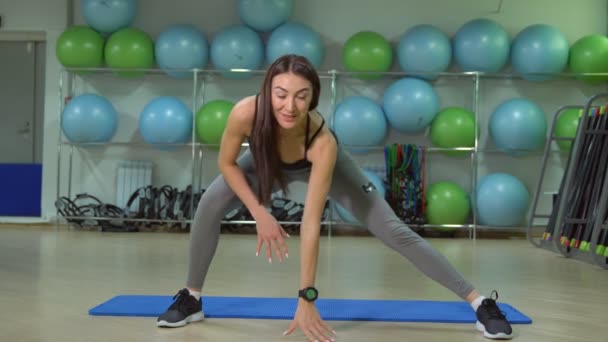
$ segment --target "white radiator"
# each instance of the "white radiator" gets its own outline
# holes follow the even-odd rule
[[[138,189],[152,184],[152,169],[154,165],[152,162],[144,161],[121,161],[118,166],[117,171],[116,194],[116,205],[120,208],[125,208],[131,195]]]

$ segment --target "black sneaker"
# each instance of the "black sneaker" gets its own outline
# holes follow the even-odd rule
[[[498,306],[496,302],[498,298],[498,293],[493,290],[491,297],[491,298],[485,298],[477,309],[476,314],[477,318],[476,327],[478,331],[483,332],[485,337],[492,339],[512,339],[512,329],[505,316]],[[495,300],[492,297],[493,294],[497,294]]]
[[[175,300],[171,306],[161,315],[157,318],[157,326],[162,327],[182,327],[189,323],[204,320],[204,314],[202,310],[202,303],[200,299],[198,300],[189,293],[188,289],[184,288],[177,293],[173,298]]]

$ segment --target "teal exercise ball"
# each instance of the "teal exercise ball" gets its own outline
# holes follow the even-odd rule
[[[458,66],[464,71],[497,72],[501,70],[506,64],[509,58],[510,48],[510,36],[503,26],[491,19],[480,18],[469,21],[460,27],[455,34],[453,38],[454,50],[454,59]]]
[[[511,51],[511,63],[515,72],[521,75],[525,79],[531,81],[542,81],[550,79],[554,75],[563,71],[567,65],[569,56],[569,43],[565,35],[556,27],[545,24],[536,24],[527,27],[518,33],[513,41]]]
[[[76,143],[96,143],[107,142],[111,140],[115,134],[118,126],[118,114],[112,103],[106,97],[96,94],[90,93],[86,93],[75,97],[68,102],[61,114],[61,128],[66,138],[70,141]]]

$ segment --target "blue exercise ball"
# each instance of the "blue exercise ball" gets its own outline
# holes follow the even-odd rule
[[[161,32],[157,38],[155,45],[155,57],[160,68],[165,71],[168,75],[181,79],[189,78],[193,77],[193,72],[189,71],[173,71],[170,69],[192,69],[197,68],[202,69],[207,65],[209,57],[209,48],[207,39],[201,31],[192,25],[188,24],[179,24],[170,26]]]
[[[562,72],[565,68],[568,62],[570,45],[566,37],[558,28],[545,24],[536,24],[527,27],[518,33],[513,41],[511,49],[511,62],[513,69],[525,79],[531,81],[543,81],[551,78],[551,74],[556,74]],[[531,75],[529,74],[548,74],[550,75]]]
[[[231,25],[221,30],[216,34],[211,43],[211,62],[214,68],[219,70],[242,69],[256,70],[262,68],[264,61],[264,47],[263,42],[259,34],[247,26],[241,25]],[[226,78],[237,79],[242,79],[250,77],[250,73],[237,71],[222,73]]]
[[[497,148],[511,155],[524,155],[529,152],[542,149],[545,145],[547,129],[547,123],[545,113],[536,103],[524,98],[514,98],[505,101],[499,104],[490,116],[489,129],[490,136]]]
[[[458,29],[453,38],[453,52],[455,61],[463,71],[497,72],[501,70],[506,64],[508,60],[510,51],[510,38],[508,33],[503,26],[492,20],[488,19],[475,19],[466,23]]]
[[[440,29],[432,25],[422,24],[413,27],[406,31],[399,39],[396,50],[398,62],[402,70],[409,73],[421,72],[422,74],[416,76],[426,79],[434,79],[437,77],[432,74],[446,71],[450,64],[452,56],[452,48],[450,39],[447,34]]]
[[[193,115],[191,110],[180,100],[172,96],[161,96],[150,101],[143,109],[140,115],[139,122],[139,129],[143,138],[147,143],[154,144],[174,144],[185,143],[191,140]]]
[[[118,127],[118,114],[110,101],[103,96],[90,93],[86,93],[75,97],[66,105],[61,114],[61,129],[68,140],[75,143],[91,143],[106,142],[111,141]]]
[[[292,54],[300,55],[306,57],[315,68],[321,67],[324,57],[324,47],[322,39],[319,33],[315,31],[310,27],[301,23],[289,22],[281,25],[271,32],[266,45],[266,58],[268,63],[271,64],[277,59],[283,55]]]
[[[386,115],[388,121],[393,128],[400,132],[409,134],[422,132],[431,124],[439,109],[439,98],[435,90],[427,81],[415,78],[408,77],[392,82],[384,92],[383,96],[382,107]]]
[[[520,179],[508,173],[492,173],[482,178],[477,185],[476,198],[476,205],[479,222],[483,225],[500,226],[512,226],[519,225],[524,223],[529,206],[530,200],[530,195],[526,187]]]
[[[237,5],[237,12],[239,17],[246,25],[259,32],[268,32],[274,29],[288,20],[292,13],[293,7],[293,0],[238,0]]]
[[[81,12],[86,23],[95,30],[101,33],[112,33],[124,28],[129,27],[133,22],[136,16],[138,8],[137,0],[81,0]]]
[[[63,133],[69,141],[76,143],[96,143],[107,142],[111,140],[115,134],[118,126],[118,114],[112,103],[106,98],[96,94],[86,93],[75,97],[68,102],[61,114],[61,125]]]
[[[384,199],[386,191],[384,183],[381,177],[375,172],[367,170],[363,170],[363,172],[367,178],[376,188],[379,193]],[[356,218],[347,210],[342,206],[339,203],[335,202],[335,210],[339,218],[344,222],[354,224],[361,222]]]
[[[378,146],[383,144],[387,133],[388,127],[385,116],[380,105],[368,97],[362,96],[351,96],[346,98],[336,106],[333,123],[332,127],[340,143],[344,145],[360,145],[356,147],[347,147],[349,151],[356,153],[364,153],[368,151],[362,146]]]

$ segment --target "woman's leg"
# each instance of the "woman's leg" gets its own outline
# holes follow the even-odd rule
[[[388,203],[379,192],[367,178],[360,168],[347,153],[340,149],[333,177],[333,184],[329,195],[352,214],[385,244],[412,262],[416,268],[432,279],[444,286],[471,304],[476,312],[478,319],[477,328],[490,338],[511,338],[511,328],[505,318],[500,312],[494,300],[480,296],[473,286],[450,264],[446,258],[442,255],[425,240],[412,230],[398,218]]]
[[[340,150],[333,177],[333,184],[329,195],[346,209],[383,242],[413,263],[423,273],[452,291],[465,301],[475,288],[467,281],[449,264],[448,260],[435,249],[424,239],[402,222],[396,215],[390,206],[347,153]]]
[[[204,316],[202,309],[202,303],[200,299],[200,292],[202,288],[217,247],[221,230],[220,222],[229,211],[240,205],[240,201],[221,175],[212,182],[200,198],[191,227],[189,249],[189,265],[186,284],[187,288],[180,290],[176,296],[175,301],[157,320],[157,325],[164,327],[179,327],[191,322],[202,320]],[[253,158],[248,150],[239,158],[238,163],[251,185],[255,185]]]

